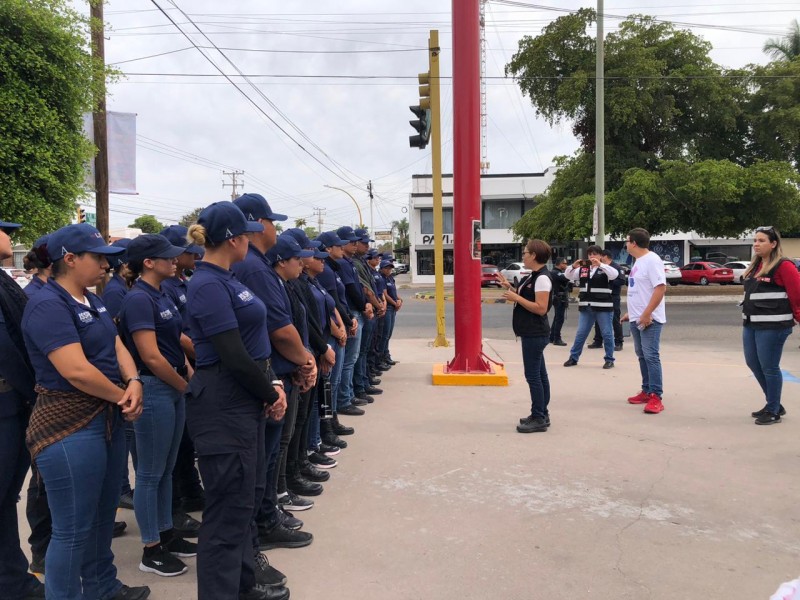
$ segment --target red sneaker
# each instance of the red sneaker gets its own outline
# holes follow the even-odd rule
[[[664,407],[660,397],[653,393],[649,394],[649,399],[644,409],[644,412],[650,414],[657,414],[663,411]]]
[[[641,392],[636,395],[628,398],[628,403],[633,404],[646,404],[649,400],[649,394],[643,391],[639,391]]]

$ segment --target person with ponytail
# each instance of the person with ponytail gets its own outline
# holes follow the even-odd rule
[[[265,304],[233,275],[230,268],[244,259],[248,251],[248,234],[264,231],[263,224],[245,219],[244,213],[232,202],[217,202],[205,208],[187,234],[191,242],[205,248],[204,260],[198,263],[187,288],[188,327],[196,353],[196,372],[189,384],[186,402],[188,428],[194,442],[205,490],[205,508],[199,534],[197,566],[198,600],[214,600],[238,598],[242,600],[285,600],[290,594],[280,581],[271,587],[258,583],[253,548],[257,535],[254,517],[266,485],[265,417],[277,421],[283,419],[286,409],[286,399],[281,382],[271,369]]]
[[[24,289],[26,295],[30,298],[44,286],[51,274],[51,267],[52,263],[47,253],[47,242],[48,236],[46,235],[36,240],[31,250],[24,258],[24,261],[26,270],[35,269],[37,271],[29,283]]]
[[[783,347],[793,328],[795,321],[800,322],[800,275],[792,261],[784,258],[781,247],[781,238],[777,228],[770,226],[756,228],[753,243],[754,259],[743,275],[744,283],[744,299],[742,303],[743,321],[743,345],[745,360],[765,395],[766,403],[763,408],[752,413],[756,425],[768,425],[780,422],[786,411],[781,402],[783,377],[780,366]]]
[[[112,319],[116,321],[124,298],[131,286],[135,278],[131,274],[127,268],[127,256],[124,251],[132,240],[123,238],[111,243],[112,247],[121,248],[122,252],[108,258],[109,264],[112,270],[112,275],[106,284],[103,293],[102,300]]]

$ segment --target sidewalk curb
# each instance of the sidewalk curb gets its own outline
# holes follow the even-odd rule
[[[667,304],[682,304],[705,303],[717,304],[732,303],[738,303],[740,299],[738,296],[672,296],[667,298]],[[430,301],[436,299],[435,293],[416,292],[413,297],[418,300]],[[481,303],[492,304],[512,304],[504,298],[481,298]],[[445,302],[454,302],[454,296],[446,293],[444,297]],[[621,302],[626,305],[626,300],[624,297]],[[570,303],[571,307],[576,303]]]
[[[505,298],[481,298],[481,303],[492,304],[509,304]],[[437,296],[433,293],[415,293],[414,298],[420,300],[435,300]],[[453,302],[455,297],[451,295],[444,295],[444,302]]]

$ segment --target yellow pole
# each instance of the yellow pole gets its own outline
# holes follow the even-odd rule
[[[440,58],[439,35],[438,30],[431,30],[429,42],[429,73],[431,116],[432,157],[433,206],[434,228],[434,257],[435,279],[436,314],[437,333],[433,345],[437,347],[449,347],[445,334],[444,270],[443,247],[442,175],[442,165],[441,156],[442,150],[440,92]]]
[[[352,200],[355,205],[358,212],[359,220],[359,225],[360,227],[364,226],[363,218],[361,212],[360,208],[356,200],[352,194],[341,188],[328,185],[324,185],[325,188],[334,189],[343,192],[349,196]]]

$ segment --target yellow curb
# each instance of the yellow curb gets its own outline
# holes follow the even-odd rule
[[[494,373],[445,373],[446,364],[433,364],[432,380],[433,385],[450,386],[509,386],[509,380],[505,368],[501,365],[493,364]]]

